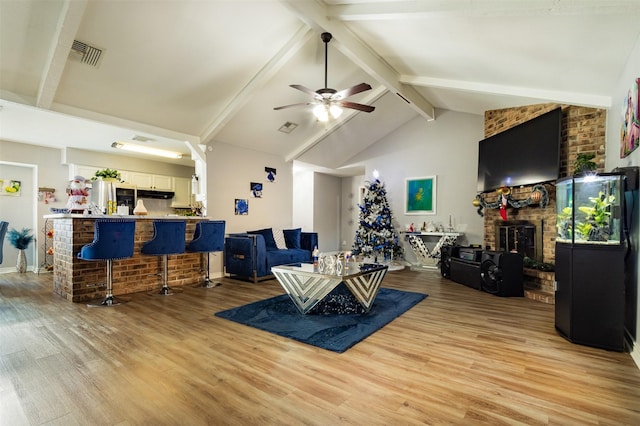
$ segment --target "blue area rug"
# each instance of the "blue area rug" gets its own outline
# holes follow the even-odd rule
[[[369,313],[345,314],[301,314],[286,294],[274,297],[216,313],[216,316],[266,331],[335,352],[342,353],[395,319],[428,296],[424,294],[381,288]]]

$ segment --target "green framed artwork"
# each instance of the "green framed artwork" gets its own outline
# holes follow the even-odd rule
[[[405,214],[426,215],[436,215],[436,176],[428,176],[426,177],[407,178],[405,188]]]

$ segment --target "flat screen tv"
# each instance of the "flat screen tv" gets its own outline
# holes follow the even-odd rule
[[[503,186],[511,187],[535,184],[559,179],[562,112],[560,107],[528,121],[480,141],[479,146],[478,176],[477,187],[478,192],[484,192],[491,191]]]

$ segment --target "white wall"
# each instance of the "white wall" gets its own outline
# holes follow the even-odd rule
[[[119,170],[128,170],[138,172],[170,176],[191,178],[195,170],[195,166],[183,166],[159,161],[147,160],[123,155],[103,153],[97,154],[95,152],[73,148],[66,148],[61,152],[63,163],[68,164],[74,164],[90,166],[95,166],[97,171],[99,169],[109,168]],[[92,176],[85,176],[86,179]]]
[[[4,185],[8,184],[7,180],[13,180],[20,181],[21,185],[20,195],[16,196],[6,195],[0,196],[0,220],[9,222],[8,230],[15,229],[19,231],[26,228],[30,229],[35,238],[26,250],[27,266],[28,270],[37,269],[38,257],[36,253],[41,240],[38,233],[38,222],[33,212],[35,208],[37,195],[36,182],[36,165],[18,164],[9,164],[0,162],[0,179],[5,180]],[[5,238],[3,245],[3,261],[0,267],[3,272],[15,272],[18,250]]]
[[[634,80],[640,76],[640,37],[639,37],[624,69],[621,73],[619,80],[612,94],[612,109],[608,115],[606,143],[606,155],[605,170],[610,171],[616,167],[640,166],[640,148],[637,149],[624,159],[620,159],[620,131],[622,123],[622,108],[624,100]],[[636,259],[636,265],[640,265],[639,234],[640,206],[636,205],[632,233],[632,244],[634,248]],[[640,293],[636,288],[637,304],[638,310],[636,314],[636,331],[635,342],[638,342],[638,332],[640,332]],[[632,356],[637,365],[640,366],[640,347],[636,344],[632,353]],[[636,270],[635,282],[638,283],[638,275]]]
[[[467,114],[438,109],[435,121],[427,121],[420,117],[415,118],[382,139],[368,149],[348,161],[349,164],[364,165],[366,170],[364,181],[371,180],[374,169],[379,171],[381,180],[385,185],[393,216],[402,231],[410,223],[421,224],[426,221],[448,226],[450,216],[454,226],[463,224],[467,226],[463,243],[482,243],[484,234],[483,221],[471,204],[476,194],[478,142],[484,137],[484,116]],[[405,179],[425,176],[437,176],[436,215],[405,215],[404,207]],[[407,260],[415,262],[415,257],[407,244],[403,244]],[[354,220],[349,210],[347,218],[343,210],[342,222],[347,223]],[[355,230],[352,235],[343,235],[343,240],[347,240],[349,247],[353,242]],[[356,182],[350,182],[347,186],[354,190]]]
[[[18,229],[25,227],[32,228],[37,240],[27,253],[28,266],[29,270],[37,269],[42,259],[42,254],[39,260],[37,251],[30,255],[30,250],[37,250],[44,241],[44,236],[40,233],[44,228],[44,215],[49,213],[49,207],[65,208],[67,200],[65,191],[68,183],[68,167],[60,162],[61,157],[60,150],[51,148],[5,141],[0,141],[0,157],[2,164],[0,168],[0,175],[5,175],[6,166],[19,164],[25,174],[30,175],[35,172],[37,177],[29,177],[30,184],[25,185],[23,194],[21,198],[25,205],[19,209],[12,208],[13,202],[4,197],[0,197],[0,217],[10,222],[9,226]],[[57,201],[51,204],[46,204],[42,201],[37,201],[37,186],[44,186],[54,188]],[[4,260],[0,270],[14,273],[16,257],[6,257],[16,250],[9,245],[5,245]]]
[[[314,188],[313,201],[314,219],[313,230],[318,233],[319,245],[319,250],[323,252],[332,251],[337,251],[340,247],[340,237],[341,185],[341,178],[320,173],[314,173]]]
[[[207,151],[207,216],[216,219],[226,220],[226,233],[233,233],[271,227],[288,228],[292,227],[292,203],[293,179],[292,164],[279,157],[222,143],[213,143],[211,151]],[[248,199],[249,211],[248,215],[234,215],[235,199]],[[250,191],[250,182],[263,182],[263,198],[253,198]],[[266,177],[265,167],[275,168],[277,172],[275,182],[269,182]]]
[[[359,225],[359,209],[358,205],[360,202],[359,196],[361,187],[364,187],[365,176],[357,176],[342,179],[341,194],[341,250],[351,250],[353,246],[356,231]]]
[[[314,189],[314,172],[307,169],[296,167],[294,161],[293,184],[293,202],[292,223],[294,227],[299,227],[307,231],[314,231],[314,210],[313,205],[314,201],[313,197]]]

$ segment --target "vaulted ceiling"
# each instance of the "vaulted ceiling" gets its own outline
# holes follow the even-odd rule
[[[198,151],[214,141],[244,147],[319,166],[338,174],[349,174],[347,160],[412,118],[437,119],[437,108],[482,115],[486,110],[552,101],[610,109],[613,87],[640,34],[640,0],[536,0],[526,1],[488,0],[361,1],[231,0],[0,0],[0,139],[47,146],[80,148],[115,154],[112,142],[141,136],[152,140],[145,144],[185,153],[183,160],[165,160],[191,165],[190,148]],[[334,35],[328,47],[328,86],[340,90],[366,81],[373,88],[348,99],[377,107],[371,114],[349,110],[338,119],[325,124],[316,121],[308,106],[274,111],[275,106],[307,102],[311,97],[288,86],[296,83],[315,90],[324,87],[324,45],[319,35],[326,30]],[[277,130],[287,122],[298,124],[290,134]],[[80,54],[80,47],[101,55]]]

